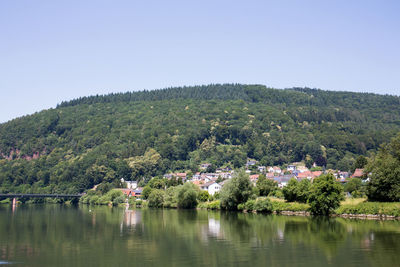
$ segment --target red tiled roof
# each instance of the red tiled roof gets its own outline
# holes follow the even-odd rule
[[[362,177],[364,174],[363,169],[356,169],[352,176],[350,177]]]
[[[312,173],[313,177],[317,177],[323,174],[323,172],[321,171],[313,171]]]
[[[259,178],[259,175],[257,174],[253,174],[255,175],[250,175],[250,180],[255,180]]]

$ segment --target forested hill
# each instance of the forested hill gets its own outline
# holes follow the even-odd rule
[[[85,97],[62,103],[55,108],[19,118],[0,125],[0,159],[0,191],[26,191],[79,192],[101,182],[112,182],[122,177],[129,180],[159,175],[171,170],[195,170],[201,162],[210,162],[215,166],[230,165],[234,167],[244,166],[247,158],[259,160],[262,165],[279,165],[294,161],[304,160],[329,168],[350,169],[357,155],[367,155],[378,148],[380,144],[386,142],[400,130],[400,97],[365,93],[335,92],[304,88],[296,88],[280,90],[258,85],[226,84],[176,88]]]

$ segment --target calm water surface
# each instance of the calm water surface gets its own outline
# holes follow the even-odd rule
[[[0,266],[235,266],[400,266],[400,221],[374,221],[296,217],[201,211],[155,210],[125,210],[121,208],[48,205],[18,206],[14,212],[10,206],[0,206]]]

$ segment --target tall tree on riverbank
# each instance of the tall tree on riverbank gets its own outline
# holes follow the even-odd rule
[[[389,202],[400,201],[400,132],[396,137],[392,139],[390,143],[383,145],[376,155],[367,166],[366,170],[369,174],[370,180],[367,186],[367,195],[369,200],[374,201],[384,201]]]
[[[331,173],[326,175],[322,175],[314,180],[310,190],[309,201],[311,213],[315,215],[327,215],[331,214],[334,210],[340,206],[340,202],[343,197],[343,187],[336,181],[335,177]]]
[[[238,173],[224,185],[220,192],[221,208],[228,210],[237,210],[237,205],[244,203],[249,199],[253,192],[253,186],[248,176],[243,170]]]

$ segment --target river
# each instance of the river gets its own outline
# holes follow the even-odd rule
[[[123,208],[51,205],[21,205],[14,210],[9,206],[3,204],[0,208],[0,265],[15,266],[198,266],[383,266],[400,266],[400,221],[374,221],[337,218],[318,218],[220,212],[200,210],[163,210],[159,209],[127,210]]]

